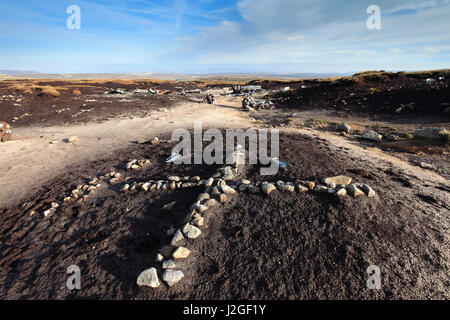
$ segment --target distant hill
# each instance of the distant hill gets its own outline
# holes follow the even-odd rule
[[[12,76],[18,76],[29,75],[38,74],[40,73],[36,71],[32,71],[14,70],[1,70],[0,68],[0,74],[2,74]]]
[[[238,80],[261,79],[288,79],[311,78],[320,78],[337,77],[351,75],[347,73],[297,73],[293,74],[277,73],[221,73],[199,74],[146,73],[90,73],[68,74],[58,74],[42,73],[34,71],[0,70],[0,74],[8,75],[15,78],[44,79],[100,79],[150,79],[173,80]]]

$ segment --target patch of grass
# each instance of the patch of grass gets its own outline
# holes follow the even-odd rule
[[[44,86],[36,88],[38,92],[39,90],[40,92],[40,94],[45,94],[54,97],[58,97],[60,96],[60,92],[54,87],[50,86]]]

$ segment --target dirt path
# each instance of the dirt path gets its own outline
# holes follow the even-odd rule
[[[40,129],[23,129],[16,133],[25,140],[0,145],[5,155],[0,183],[6,186],[1,196],[0,207],[10,205],[1,215],[0,262],[0,296],[4,299],[267,299],[448,299],[449,241],[449,182],[439,175],[411,165],[382,152],[325,132],[305,128],[280,130],[280,157],[292,165],[272,177],[261,177],[256,167],[246,167],[244,174],[251,181],[271,180],[294,181],[298,178],[318,181],[323,177],[341,174],[350,175],[355,181],[371,184],[377,193],[375,198],[332,197],[323,194],[274,192],[271,197],[243,192],[229,198],[219,209],[207,212],[200,240],[185,240],[191,252],[190,258],[176,263],[186,276],[180,284],[170,289],[163,287],[157,290],[136,287],[136,278],[143,270],[155,265],[155,255],[171,241],[167,229],[180,225],[190,206],[204,189],[146,192],[120,192],[120,185],[101,188],[92,198],[79,204],[66,204],[55,214],[44,217],[41,210],[83,181],[116,168],[124,171],[123,164],[132,159],[150,158],[150,165],[136,172],[122,172],[129,183],[164,178],[172,175],[210,177],[217,168],[213,166],[174,166],[163,161],[172,148],[171,143],[133,145],[131,141],[169,134],[175,128],[192,128],[193,120],[202,120],[204,127],[231,128],[252,126],[252,118],[237,109],[239,101],[223,98],[214,106],[193,103],[183,104],[168,112],[159,112],[145,118],[118,119],[102,123]],[[83,270],[83,291],[73,293],[65,287],[67,265],[76,264]],[[383,277],[383,291],[371,292],[366,291],[366,268],[371,264],[380,265]],[[175,200],[177,208],[169,214],[160,208]],[[75,134],[81,139],[77,145],[61,141]],[[20,199],[31,200],[26,209],[15,206]],[[27,214],[33,207],[38,213],[31,216]],[[51,146],[48,140],[58,140],[58,144]],[[38,189],[46,189],[35,195],[31,194]]]
[[[192,128],[195,120],[203,121],[203,127],[228,128],[244,128],[252,125],[251,119],[246,116],[247,114],[239,111],[239,100],[232,101],[221,97],[215,106],[191,102],[181,104],[176,107],[165,112],[156,111],[148,117],[109,120],[101,123],[89,123],[81,125],[65,126],[20,128],[15,131],[15,136],[22,140],[0,144],[0,151],[2,155],[2,160],[0,164],[0,182],[3,187],[0,196],[0,208],[14,205],[31,193],[36,191],[44,184],[56,176],[68,170],[73,165],[91,161],[99,158],[106,157],[116,151],[127,148],[132,143],[142,138],[147,138],[170,133],[177,128]],[[285,132],[296,132],[326,139],[335,145],[344,148],[349,148],[363,159],[374,161],[382,160],[387,161],[387,167],[394,165],[422,179],[448,185],[448,181],[435,173],[415,167],[375,149],[364,149],[357,144],[336,136],[315,130],[306,129],[286,129]],[[78,143],[67,143],[63,140],[75,135],[80,139]],[[50,144],[53,140],[57,144]]]
[[[106,157],[116,151],[124,149],[139,139],[150,138],[164,134],[170,134],[174,129],[181,128],[192,129],[195,120],[203,121],[203,127],[226,128],[240,128],[250,126],[250,121],[245,115],[237,110],[238,102],[228,103],[225,99],[218,99],[218,104],[214,106],[192,102],[181,104],[164,112],[154,112],[149,117],[139,118],[117,119],[99,123],[89,123],[81,125],[66,126],[19,128],[13,134],[21,140],[0,144],[0,153],[2,157],[0,164],[0,182],[2,189],[0,196],[0,208],[5,208],[17,204],[28,195],[35,192],[44,184],[56,176],[70,169],[72,165],[83,163]],[[78,143],[67,143],[63,141],[75,135],[80,139]],[[56,144],[49,143],[56,140]]]

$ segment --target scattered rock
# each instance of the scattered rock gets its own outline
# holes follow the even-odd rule
[[[429,139],[438,139],[440,138],[439,133],[444,129],[438,128],[425,128],[423,129],[419,129],[413,132],[413,136],[416,138]]]
[[[328,191],[328,187],[327,187],[323,185],[316,185],[314,189],[315,192],[322,193],[327,193]]]
[[[306,181],[306,185],[310,190],[314,190],[316,184],[315,183],[315,182],[310,181]]]
[[[183,234],[179,228],[175,233],[173,237],[172,236],[171,245],[175,246],[178,242],[182,241],[184,238]]]
[[[180,281],[184,276],[183,272],[180,270],[170,269],[166,269],[162,277],[163,281],[165,281],[170,287],[174,285]]]
[[[173,269],[177,267],[174,261],[170,259],[169,260],[165,260],[163,263],[162,268],[165,269]]]
[[[194,239],[198,238],[201,234],[201,230],[193,225],[187,224],[183,227],[183,234],[189,239]]]
[[[219,202],[221,203],[225,203],[227,200],[227,198],[225,194],[220,194],[219,198]]]
[[[151,183],[145,182],[147,183],[145,183],[142,185],[142,189],[145,191],[149,191],[151,187]]]
[[[366,130],[361,137],[364,139],[373,141],[380,142],[382,141],[382,135],[381,135],[376,132],[372,130]]]
[[[207,209],[208,211],[208,207],[205,205],[198,204],[195,206],[195,210],[200,213],[202,213],[206,211]]]
[[[422,162],[420,162],[419,165],[422,168],[431,170],[435,170],[435,167],[433,165]]]
[[[174,259],[185,259],[189,256],[190,252],[190,250],[184,247],[181,246],[177,248],[172,255]]]
[[[167,204],[162,207],[162,210],[167,211],[172,210],[176,204],[176,202],[172,202],[172,203]]]
[[[204,224],[204,218],[200,216],[201,217],[197,217],[193,219],[191,223],[193,223],[191,224],[197,227],[202,227]]]
[[[347,176],[339,175],[341,176],[329,177],[323,179],[323,183],[324,183],[327,185],[333,184],[338,185],[347,185],[351,183],[352,182],[352,178]]]
[[[346,196],[347,194],[347,190],[344,188],[340,188],[342,189],[337,190],[335,194],[338,196]]]
[[[205,185],[206,187],[211,186],[212,186],[212,185],[214,182],[214,178],[209,178],[205,183]]]
[[[358,188],[355,184],[351,184],[347,186],[346,185],[346,189],[348,193],[352,196],[357,197],[355,196],[363,195],[364,193],[363,191]]]
[[[71,143],[78,142],[80,140],[78,136],[73,136],[71,137],[67,140],[70,144]]]
[[[234,194],[237,192],[234,189],[228,186],[221,186],[221,190],[222,188],[223,193],[228,194]]]
[[[158,254],[156,258],[157,263],[158,262],[162,262],[164,259],[164,257],[160,254]]]
[[[362,183],[361,188],[368,197],[371,198],[375,196],[376,194],[374,190],[369,186],[367,184],[363,184]]]
[[[272,191],[276,190],[276,187],[272,184],[270,183],[266,183],[268,184],[263,184],[262,187],[262,191],[267,195],[269,195]]]
[[[293,185],[288,184],[284,184],[279,186],[279,190],[283,192],[294,192],[295,190],[295,186]]]
[[[301,192],[306,192],[310,189],[301,183],[297,183],[297,185],[296,186],[298,191]]]
[[[153,288],[157,288],[161,285],[160,284],[157,274],[157,270],[155,268],[151,268],[144,271],[138,276],[137,281],[137,285],[141,287],[142,286],[148,286]]]

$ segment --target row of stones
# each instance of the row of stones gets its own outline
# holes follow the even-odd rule
[[[191,207],[189,212],[179,228],[173,226],[167,231],[167,235],[172,237],[169,245],[174,248],[173,254],[164,256],[160,252],[155,260],[160,264],[163,270],[162,279],[170,287],[176,284],[184,277],[184,273],[178,269],[176,261],[182,259],[187,259],[190,254],[190,249],[180,245],[185,239],[196,239],[202,234],[201,229],[204,225],[204,214],[221,203],[224,204],[227,200],[227,196],[235,194],[236,190],[232,187],[227,185],[226,181],[232,180],[239,172],[239,165],[235,164],[232,166],[225,166],[221,168],[210,178],[206,180],[198,180],[198,185],[205,185],[205,191],[198,196],[197,200]],[[160,285],[157,268],[153,267],[143,271],[137,279],[137,286],[148,286],[157,289]],[[175,203],[171,203],[164,206],[162,210],[170,210],[174,207]],[[172,181],[179,177],[169,177],[168,179]]]
[[[80,204],[94,194],[96,190],[97,190],[104,185],[101,183],[109,183],[112,185],[119,183],[123,177],[122,173],[113,171],[97,177],[90,178],[90,179],[87,183],[78,185],[73,189],[64,194],[60,197],[60,201],[52,202],[47,210],[43,211],[43,215],[46,217],[56,212],[60,206],[64,203],[68,203],[76,201]],[[148,159],[136,161],[141,167],[150,163]],[[36,211],[32,210],[30,213],[30,217],[37,213]]]
[[[288,182],[278,181],[275,183],[267,182],[267,181],[252,183],[245,179],[241,181],[238,187],[238,191],[246,191],[252,193],[262,192],[266,194],[269,194],[275,190],[278,190],[284,192],[306,192],[311,191],[319,193],[333,194],[337,196],[345,196],[348,194],[355,197],[356,196],[365,195],[371,198],[376,195],[375,191],[368,185],[363,183],[352,183],[352,178],[345,176],[338,176],[334,177],[329,177],[322,180],[322,183],[318,183],[311,181],[296,180],[295,182]]]
[[[179,282],[184,276],[183,271],[176,269],[177,265],[175,261],[178,259],[185,259],[190,255],[190,250],[184,247],[179,245],[185,238],[190,239],[197,239],[201,234],[200,228],[205,224],[202,215],[207,210],[227,201],[227,195],[231,195],[237,193],[236,189],[240,191],[248,191],[252,193],[262,192],[268,194],[275,190],[286,192],[292,192],[296,191],[303,192],[312,191],[323,193],[335,194],[339,196],[343,196],[347,194],[347,190],[352,196],[357,196],[365,194],[369,197],[375,197],[375,191],[368,184],[352,183],[352,177],[343,176],[329,177],[322,180],[322,184],[317,184],[311,181],[303,181],[297,180],[296,183],[279,181],[274,184],[265,181],[252,184],[249,180],[243,179],[235,186],[229,185],[222,179],[225,174],[225,168],[221,168],[222,178],[209,178],[204,193],[200,194],[196,202],[192,205],[191,210],[180,228],[172,227],[166,233],[173,238],[169,244],[176,248],[171,257],[167,259],[159,253],[156,261],[162,263],[162,268],[164,271],[162,278],[170,287]],[[138,286],[148,286],[157,289],[160,285],[157,269],[153,267],[142,272],[137,279]]]

